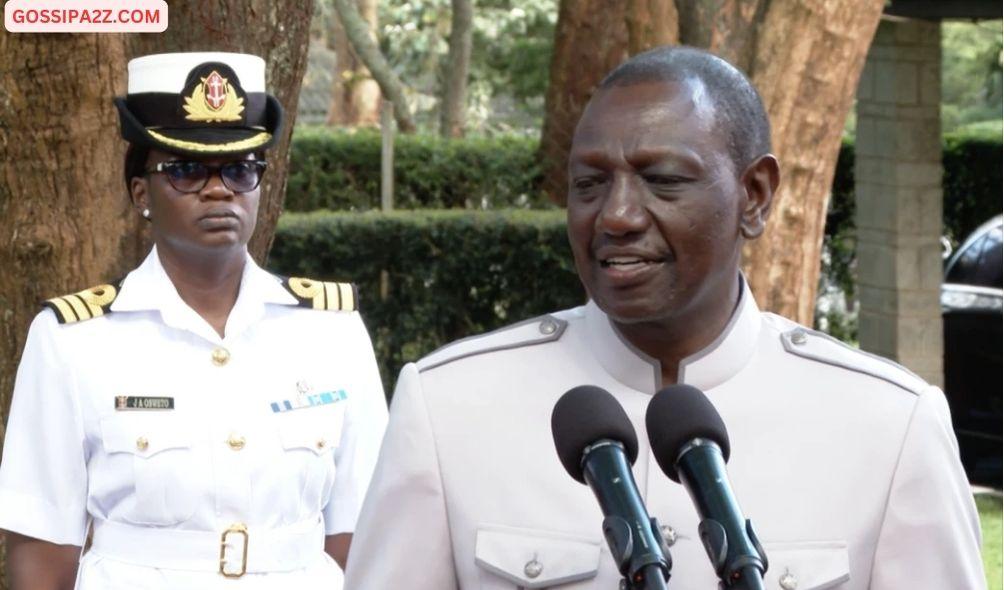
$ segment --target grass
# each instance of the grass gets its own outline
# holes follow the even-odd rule
[[[1002,590],[1002,570],[1004,566],[1002,559],[1002,514],[1002,497],[982,494],[975,497],[980,517],[983,540],[982,554],[988,582],[988,590]]]

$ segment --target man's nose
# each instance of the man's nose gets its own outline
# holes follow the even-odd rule
[[[648,214],[643,205],[644,196],[632,175],[622,174],[616,174],[611,181],[610,191],[597,220],[598,229],[609,235],[619,236],[644,231],[648,226],[650,220]]]

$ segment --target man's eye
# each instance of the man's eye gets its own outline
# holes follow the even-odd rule
[[[603,181],[603,178],[596,176],[591,176],[587,177],[582,177],[578,178],[573,181],[573,187],[578,190],[585,190],[593,187],[599,184]]]
[[[649,184],[661,186],[672,186],[680,184],[686,181],[684,178],[673,175],[645,175],[644,178],[645,182]]]

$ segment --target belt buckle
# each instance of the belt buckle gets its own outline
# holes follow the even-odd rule
[[[242,523],[237,523],[232,525],[222,533],[220,544],[220,558],[219,573],[227,578],[240,578],[247,572],[247,562],[249,535],[246,525]],[[225,567],[226,563],[227,539],[230,534],[239,534],[243,536],[243,543],[241,568],[239,572],[230,571],[226,571]]]

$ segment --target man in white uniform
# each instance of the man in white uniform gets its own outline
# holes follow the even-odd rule
[[[640,450],[633,472],[650,514],[660,522],[674,562],[669,588],[714,589],[718,581],[697,536],[698,515],[684,489],[661,474],[647,445],[643,416],[652,393],[671,383],[687,383],[704,391],[720,412],[731,434],[730,478],[744,512],[756,525],[770,563],[764,587],[785,590],[983,589],[978,518],[959,460],[943,393],[896,364],[858,351],[758,308],[739,271],[742,243],[761,234],[779,178],[779,163],[770,155],[769,128],[760,99],[742,74],[718,58],[692,49],[662,48],[637,56],[610,74],[593,97],[576,130],[569,167],[568,231],[579,275],[590,296],[590,303],[450,345],[403,369],[392,404],[390,423],[350,555],[346,587],[355,590],[412,589],[618,588],[619,575],[601,534],[602,515],[590,490],[569,478],[554,452],[549,421],[554,402],[571,387],[590,383],[609,390],[621,402],[639,434]]]

